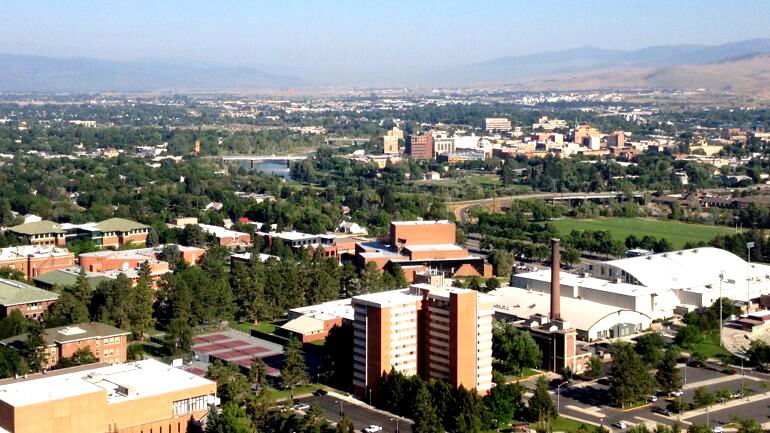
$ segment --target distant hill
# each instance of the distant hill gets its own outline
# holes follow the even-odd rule
[[[0,91],[104,92],[109,91],[197,90],[226,89],[250,89],[279,88],[304,85],[303,81],[297,77],[274,74],[247,67],[229,67],[201,66],[191,63],[184,64],[158,61],[122,62],[85,58],[69,58],[65,59],[35,56],[0,54]]]
[[[762,99],[770,99],[770,54],[752,54],[705,64],[679,65],[656,68],[611,68],[603,70],[570,74],[563,74],[545,79],[524,81],[519,84],[522,88],[534,90],[560,90],[570,89],[574,90],[608,88],[616,89],[631,88],[663,89],[705,89],[711,91],[725,91],[736,94],[749,95]]]
[[[702,45],[677,45],[649,47],[633,51],[609,50],[589,46],[561,51],[532,54],[531,55],[502,57],[460,67],[445,71],[444,78],[448,83],[507,83],[539,79],[544,77],[587,72],[598,72],[623,68],[656,68],[713,63],[740,57],[766,53],[770,53],[770,38],[749,40],[712,46]]]

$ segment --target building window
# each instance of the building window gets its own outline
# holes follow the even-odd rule
[[[173,415],[176,416],[193,412],[197,411],[206,410],[208,406],[207,403],[207,396],[198,396],[189,399],[179,400],[173,402]]]

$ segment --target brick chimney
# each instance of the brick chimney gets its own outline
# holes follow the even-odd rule
[[[557,238],[553,238],[552,241],[551,277],[551,291],[550,320],[561,320],[560,311],[560,240]]]

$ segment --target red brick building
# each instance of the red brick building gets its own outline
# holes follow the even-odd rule
[[[20,271],[28,278],[33,278],[37,276],[51,271],[63,269],[73,266],[75,261],[74,255],[65,249],[52,246],[27,245],[0,249],[0,268],[11,268]]]
[[[51,305],[58,300],[59,295],[53,292],[35,287],[15,280],[0,279],[0,318],[7,317],[12,311],[17,310],[28,319],[40,319],[44,313]]]
[[[71,358],[79,349],[88,348],[98,361],[111,364],[119,364],[127,361],[127,338],[129,332],[104,324],[95,322],[86,323],[46,329],[42,335],[45,342],[46,368],[52,368],[63,358]],[[24,350],[27,335],[23,334],[2,340],[0,344],[18,350]]]
[[[435,153],[434,140],[432,134],[425,134],[423,135],[410,135],[407,142],[407,153],[414,159],[421,159],[430,160],[435,159]]]

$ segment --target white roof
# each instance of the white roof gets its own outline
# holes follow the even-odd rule
[[[169,393],[214,383],[212,381],[152,359],[130,363],[99,367],[69,373],[47,376],[37,376],[31,379],[18,381],[0,386],[0,400],[14,407],[19,407],[36,404],[47,401],[100,392],[104,393],[109,403],[117,403],[128,400]],[[118,385],[132,387],[134,391],[127,395],[117,393]]]
[[[198,224],[201,229],[206,232],[218,238],[237,238],[243,236],[248,234],[245,233],[229,230],[223,227],[216,226],[204,224]]]
[[[565,272],[560,272],[560,285],[583,287],[611,293],[617,293],[632,296],[638,296],[649,295],[658,293],[657,288],[651,288],[643,286],[625,283],[619,283],[589,276],[588,277]],[[517,274],[513,277],[514,280],[519,281],[533,280],[541,282],[551,282],[550,270],[541,270],[533,272]]]
[[[304,315],[297,318],[290,320],[280,327],[284,329],[306,335],[321,333],[324,329],[324,320],[319,318]]]
[[[414,304],[422,299],[421,295],[412,293],[409,289],[399,289],[390,291],[378,292],[352,297],[353,304],[361,304],[384,308],[408,304]]]
[[[493,300],[495,310],[510,314],[525,319],[536,314],[548,316],[550,310],[550,293],[546,292],[532,291],[520,288],[510,287],[503,287],[487,293]],[[568,321],[574,328],[582,330],[588,330],[604,317],[619,311],[630,311],[630,310],[586,300],[561,296],[560,301],[562,319]]]
[[[71,254],[67,249],[49,246],[24,245],[24,246],[9,247],[0,249],[0,261],[5,260],[10,260],[29,257],[41,257],[66,256]]]
[[[427,225],[444,224],[448,224],[451,222],[447,220],[417,220],[415,221],[394,221],[390,224],[397,225]]]
[[[404,248],[413,252],[424,251],[464,251],[464,248],[458,245],[454,244],[421,244],[417,245],[408,245]]]
[[[710,247],[698,248],[610,261],[603,263],[626,272],[638,280],[642,285],[658,289],[663,288],[692,288],[709,284],[713,286],[718,285],[720,272],[724,272],[724,280],[746,281],[747,273],[749,269],[748,263],[736,255],[721,249]],[[763,277],[767,274],[770,267],[763,265],[759,265],[752,268],[752,273],[759,277]]]
[[[290,310],[291,312],[317,318],[328,320],[337,317],[341,317],[345,319],[352,320],[354,319],[354,314],[350,297],[346,299],[331,301],[309,306],[295,308]]]

